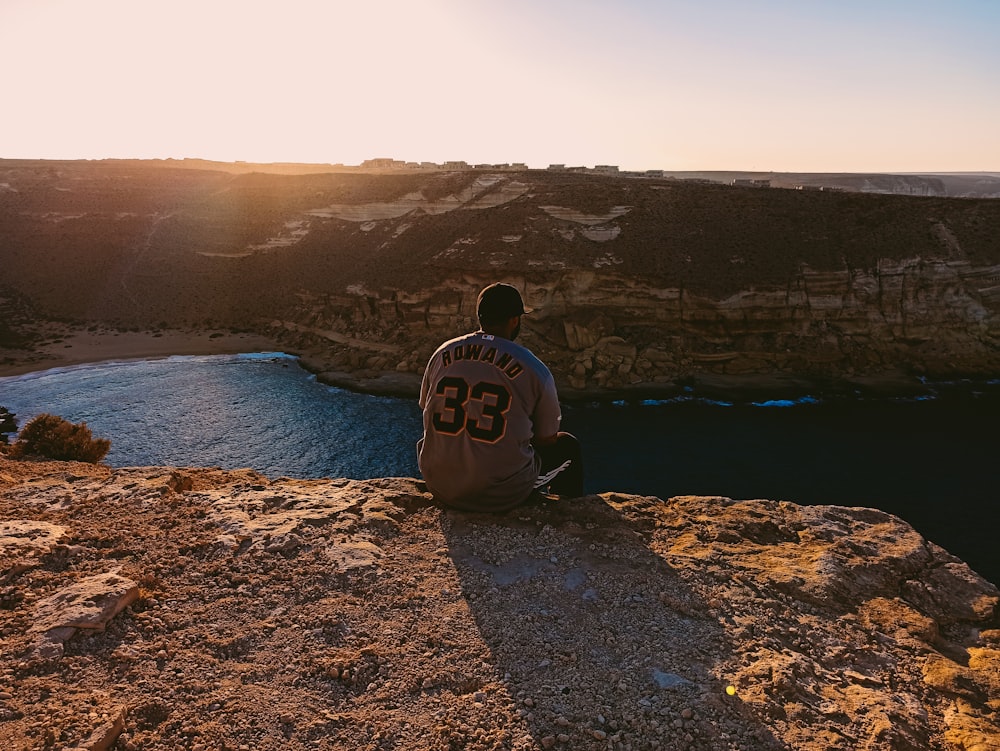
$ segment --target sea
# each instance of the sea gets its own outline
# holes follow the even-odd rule
[[[688,393],[669,399],[563,405],[563,429],[576,434],[584,447],[587,492],[613,491],[657,496],[702,495],[880,508],[898,516],[995,583],[1000,583],[1000,546],[996,544],[1000,501],[1000,380],[928,384],[928,393],[914,398],[815,395],[763,401],[723,401]],[[114,467],[152,465],[252,468],[269,477],[418,477],[415,448],[422,427],[415,400],[363,394],[324,385],[285,353],[236,354],[86,364],[0,379],[0,404],[16,414],[20,426],[45,411],[88,426],[96,436],[112,439],[106,462]]]

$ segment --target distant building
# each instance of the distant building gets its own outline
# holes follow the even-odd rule
[[[771,188],[771,181],[766,179],[749,179],[737,178],[732,181],[731,185],[735,186],[744,187],[767,188]]]
[[[619,171],[619,167],[616,165],[595,165],[594,172],[600,174],[617,174]]]
[[[389,158],[375,158],[363,161],[361,165],[361,169],[371,169],[375,170],[382,169],[397,169],[406,167],[406,163],[402,161]]]
[[[555,171],[566,171],[566,164],[551,164],[548,166],[548,170]]]
[[[471,169],[467,162],[459,160],[460,161],[447,161],[443,163],[442,168],[446,170],[466,170]]]

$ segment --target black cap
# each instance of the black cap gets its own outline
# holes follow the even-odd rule
[[[513,317],[522,315],[528,312],[525,308],[520,294],[516,288],[508,284],[502,283],[494,283],[483,289],[478,296],[477,309],[480,323],[498,323]]]

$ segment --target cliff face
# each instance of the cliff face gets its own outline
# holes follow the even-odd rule
[[[10,166],[0,177],[8,187],[0,196],[1,255],[7,291],[33,304],[38,314],[127,327],[232,326],[280,335],[289,347],[308,354],[317,370],[419,373],[434,344],[474,327],[477,289],[499,278],[520,286],[536,312],[526,324],[525,341],[551,363],[563,387],[581,390],[653,387],[716,375],[832,379],[894,374],[995,376],[1000,368],[1000,201],[747,188],[548,172],[266,175],[70,163],[57,168]]]
[[[782,375],[809,380],[838,379],[897,372],[941,378],[957,375],[990,375],[1000,371],[1000,266],[976,267],[966,261],[912,259],[885,260],[868,270],[817,271],[803,266],[783,288],[750,289],[722,297],[666,286],[611,271],[568,270],[541,281],[522,274],[469,274],[415,293],[392,289],[304,301],[299,321],[275,321],[271,332],[303,349],[322,352],[311,366],[318,369],[420,372],[434,345],[474,327],[477,290],[498,278],[520,287],[533,314],[525,322],[524,341],[550,365],[564,387],[584,391],[664,386],[711,375],[735,376]]]
[[[817,749],[990,749],[1000,744],[1000,593],[960,561],[922,538],[900,519],[869,509],[696,497],[663,499],[606,494],[489,516],[440,510],[413,479],[273,481],[248,470],[105,467],[63,463],[10,462],[0,457],[0,632],[4,657],[0,672],[0,744],[5,748],[172,749],[176,748],[345,749]]]

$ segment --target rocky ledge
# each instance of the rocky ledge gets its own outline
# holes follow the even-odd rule
[[[414,479],[268,479],[250,470],[127,468],[48,462],[14,462],[0,458],[0,747],[23,749],[861,749],[994,749],[1000,746],[1000,638],[997,588],[896,517],[870,509],[700,497],[656,498],[607,494],[528,507],[498,517],[441,510]]]

